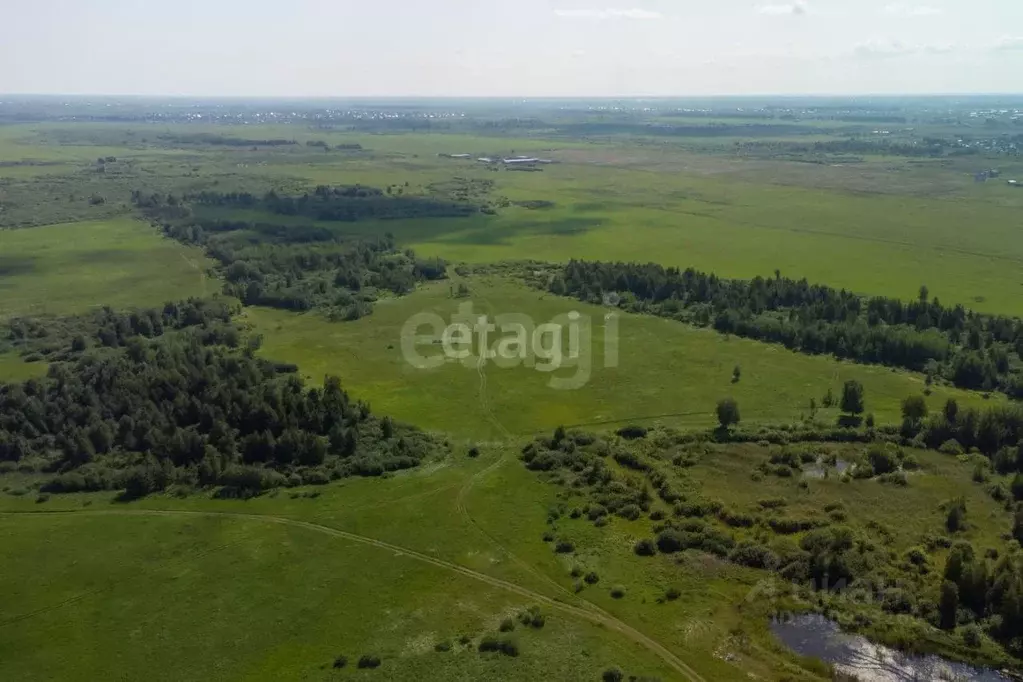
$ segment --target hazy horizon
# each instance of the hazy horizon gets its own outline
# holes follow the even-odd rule
[[[810,96],[960,95],[1008,94],[1020,91],[1023,68],[1023,3],[1013,0],[928,0],[900,2],[884,0],[724,0],[716,4],[686,0],[632,0],[615,6],[578,0],[522,0],[516,3],[481,3],[468,0],[440,0],[430,5],[403,0],[372,4],[322,0],[293,0],[285,6],[268,0],[189,0],[159,5],[139,0],[41,0],[8,8],[0,35],[0,92],[26,95],[341,99],[348,98],[640,98]]]

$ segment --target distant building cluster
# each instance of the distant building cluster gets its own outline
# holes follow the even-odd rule
[[[490,164],[502,164],[510,166],[523,166],[553,164],[554,160],[535,157],[518,156],[506,158],[502,157],[493,157],[483,156],[476,158],[477,163]],[[472,158],[472,154],[463,153],[455,154],[441,153],[437,155],[442,158],[463,159],[468,159]]]

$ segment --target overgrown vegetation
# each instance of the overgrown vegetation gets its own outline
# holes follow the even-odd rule
[[[711,498],[689,474],[699,462],[731,457],[729,448],[752,446],[716,445],[712,440],[725,434],[697,434],[655,429],[636,439],[559,430],[550,438],[538,438],[525,447],[521,457],[526,467],[569,491],[563,498],[580,511],[569,516],[605,527],[613,517],[638,536],[633,552],[644,558],[693,551],[710,554],[737,565],[769,572],[837,613],[872,614],[862,622],[879,623],[896,616],[908,616],[943,631],[963,630],[963,637],[981,635],[999,644],[1008,655],[1023,659],[1023,555],[1014,536],[1023,526],[1023,515],[1011,498],[1003,498],[1006,517],[1002,547],[983,552],[962,535],[973,526],[967,502],[960,497],[941,504],[944,525],[934,524],[923,545],[900,554],[891,550],[891,532],[876,521],[864,522],[842,504],[833,502],[811,512],[812,502],[801,495],[815,478],[827,478],[829,469],[837,486],[885,485],[910,486],[920,467],[918,457],[898,444],[911,442],[894,431],[874,432],[878,439],[863,448],[816,441],[757,447],[753,452],[766,452],[750,486],[755,490],[759,476],[777,474],[783,480],[798,479],[789,495],[800,511],[791,510],[788,498],[764,498],[753,504]],[[566,538],[570,536],[560,514],[552,514],[548,521]],[[843,594],[872,594],[869,608]],[[1023,456],[1023,447],[1013,448],[1012,461]],[[615,598],[625,598],[624,588]]]

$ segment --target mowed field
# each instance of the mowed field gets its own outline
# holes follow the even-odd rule
[[[830,388],[837,397],[845,380],[858,379],[866,386],[867,408],[882,424],[899,422],[901,399],[924,391],[922,375],[798,354],[779,347],[723,335],[652,316],[622,314],[618,316],[618,366],[609,368],[605,351],[606,309],[548,295],[498,276],[474,276],[465,280],[472,296],[464,299],[451,297],[459,281],[429,284],[408,297],[377,302],[373,315],[355,322],[334,324],[315,314],[301,315],[269,309],[247,308],[244,319],[263,337],[262,356],[297,364],[308,379],[318,383],[328,374],[339,376],[350,393],[370,402],[374,409],[419,426],[470,439],[492,439],[531,434],[561,425],[585,425],[607,429],[631,422],[698,427],[712,426],[717,399],[730,396],[738,399],[745,422],[789,422],[807,415],[811,398],[819,405]],[[435,369],[417,369],[403,355],[402,338],[404,325],[419,313],[434,313],[449,325],[460,307],[470,303],[476,315],[524,314],[539,325],[576,311],[591,324],[591,344],[580,349],[591,356],[590,380],[574,391],[550,387],[551,378],[570,379],[581,369],[566,362],[562,368],[549,374],[524,366],[503,369],[490,362],[481,368],[450,361]],[[964,405],[989,404],[978,394],[937,386],[927,401],[937,410],[951,396]],[[442,353],[429,339],[419,352],[426,358]],[[838,410],[820,410],[819,418],[833,420]],[[741,382],[731,383],[734,366],[741,366]],[[432,334],[426,326],[413,333]]]
[[[213,294],[219,290],[219,284],[207,281],[209,262],[202,252],[165,238],[144,222],[126,218],[0,231],[0,319],[15,315],[59,315],[81,313],[104,306],[120,309],[128,307],[158,306],[168,301]]]

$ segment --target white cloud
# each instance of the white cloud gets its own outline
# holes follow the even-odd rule
[[[555,15],[565,18],[576,18],[604,20],[609,19],[623,19],[646,20],[663,18],[662,13],[637,8],[621,9],[610,8],[606,9],[566,9],[554,10]]]
[[[993,48],[996,51],[1010,51],[1023,50],[1023,36],[1018,37],[1004,37],[995,44]]]
[[[796,2],[785,4],[774,4],[764,5],[757,8],[758,13],[764,15],[776,16],[797,15],[803,15],[807,14],[807,7],[806,3],[797,0]]]
[[[872,39],[856,45],[853,52],[856,56],[864,58],[889,58],[923,54],[930,55],[946,54],[958,50],[957,46],[952,44],[920,44],[908,43],[897,40],[886,40]]]
[[[915,18],[940,15],[944,13],[942,9],[923,5],[912,5],[900,2],[887,5],[884,9],[883,13],[890,16],[911,18]]]

